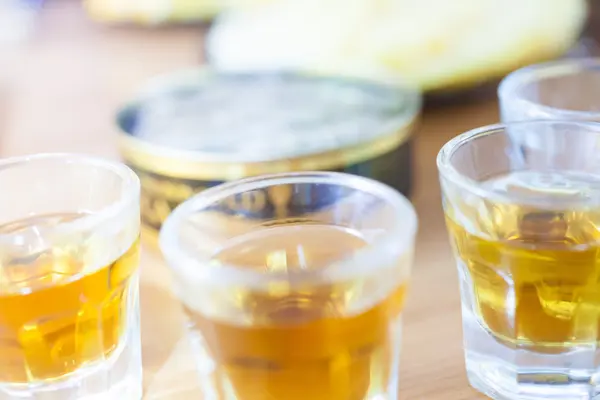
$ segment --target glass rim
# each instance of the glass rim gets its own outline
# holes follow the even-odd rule
[[[85,215],[72,221],[62,222],[51,228],[50,232],[62,235],[93,229],[106,221],[116,217],[133,204],[138,202],[140,191],[140,182],[138,176],[125,164],[105,158],[93,155],[73,153],[40,153],[27,155],[11,157],[0,160],[0,176],[5,171],[41,161],[52,161],[68,163],[76,163],[89,166],[94,166],[113,173],[121,179],[121,185],[123,192],[119,199],[103,207],[99,210]],[[20,235],[19,233],[0,233],[0,242],[4,242]]]
[[[189,271],[188,275],[197,277],[212,284],[232,285],[237,284],[257,288],[267,288],[274,281],[286,281],[292,286],[296,283],[300,284],[325,278],[334,282],[363,273],[374,273],[380,269],[376,266],[385,264],[374,261],[387,249],[395,249],[400,256],[411,251],[418,226],[418,221],[415,209],[407,198],[387,185],[369,178],[338,172],[315,172],[305,171],[262,175],[229,182],[204,190],[181,204],[174,210],[163,224],[159,236],[159,246],[167,261],[169,266],[174,272],[185,270]],[[186,251],[178,239],[178,232],[182,222],[196,210],[206,208],[215,202],[238,193],[278,185],[292,183],[329,184],[338,185],[373,194],[392,205],[396,211],[396,220],[391,230],[386,230],[382,236],[353,253],[351,257],[338,259],[322,269],[272,273],[249,269],[241,265],[229,264],[219,265],[218,269],[209,267],[210,256],[199,258]]]
[[[576,73],[594,68],[598,68],[600,73],[600,57],[586,57],[588,58],[568,59],[563,59],[534,64],[513,71],[502,79],[498,87],[497,92],[498,98],[502,101],[515,101],[521,103],[520,107],[525,107],[536,108],[548,114],[560,115],[566,119],[600,119],[600,112],[594,111],[574,110],[554,107],[538,102],[523,97],[519,90],[525,85],[530,83],[539,82],[551,77],[557,77],[575,75]]]
[[[583,199],[568,199],[560,201],[553,197],[546,197],[534,199],[530,197],[513,193],[509,195],[491,191],[483,187],[481,183],[462,174],[452,164],[451,159],[459,148],[478,138],[498,134],[505,134],[506,130],[515,127],[530,125],[534,126],[553,125],[566,125],[594,131],[600,136],[600,123],[588,121],[554,119],[529,120],[492,124],[472,129],[456,136],[444,144],[438,153],[436,161],[440,177],[448,181],[462,190],[482,198],[494,201],[499,203],[512,204],[516,203],[520,204],[538,206],[555,206],[565,204],[571,206],[600,204],[600,197]]]

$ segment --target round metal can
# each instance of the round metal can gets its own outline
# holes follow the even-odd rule
[[[158,77],[148,84],[133,101],[120,110],[116,121],[120,130],[120,148],[124,161],[139,175],[142,185],[142,219],[147,231],[154,235],[159,231],[165,219],[177,205],[206,188],[244,177],[281,172],[326,170],[350,173],[379,180],[409,197],[411,192],[411,139],[421,108],[421,94],[413,89],[354,79],[289,72],[224,73],[204,68],[196,68]],[[275,210],[271,194],[254,192],[220,205],[220,211],[265,219]],[[305,193],[319,198],[318,204],[326,206],[335,193]]]

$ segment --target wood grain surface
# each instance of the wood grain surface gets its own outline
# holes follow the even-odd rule
[[[103,27],[88,21],[77,1],[50,1],[42,14],[38,30],[22,54],[14,58],[16,72],[4,94],[8,112],[2,113],[4,120],[0,126],[0,154],[4,156],[51,151],[69,151],[96,154],[117,158],[116,129],[113,122],[116,108],[153,75],[200,63],[202,29],[193,27],[157,30]],[[495,122],[498,118],[497,104],[492,100],[477,103],[439,107],[425,112],[416,137],[415,171],[416,191],[413,198],[420,220],[416,257],[410,294],[404,317],[404,327],[400,399],[447,400],[473,400],[486,398],[469,387],[464,371],[458,281],[443,222],[435,158],[441,146],[452,137],[470,128]],[[170,276],[159,254],[146,247],[142,262],[142,303],[145,400],[180,400],[201,398],[196,383],[193,363],[188,354],[186,341],[182,334],[182,316],[179,304],[170,291]]]

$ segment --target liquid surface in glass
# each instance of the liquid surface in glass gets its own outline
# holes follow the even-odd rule
[[[471,223],[462,223],[459,215],[451,210],[446,215],[451,238],[461,262],[459,266],[465,271],[471,286],[468,290],[480,323],[498,340],[509,345],[544,353],[564,352],[576,346],[587,345],[595,346],[600,340],[600,209],[592,207],[578,210],[537,209],[531,206],[485,202],[474,212],[477,216],[465,216]],[[551,196],[563,199],[589,197],[600,189],[600,177],[578,174],[543,174],[532,172],[516,172],[487,181],[487,189],[498,192],[517,193],[522,196]]]
[[[241,288],[223,297],[230,300],[212,299],[212,304],[188,305],[187,309],[194,329],[201,337],[215,364],[215,385],[219,399],[256,400],[361,400],[386,393],[391,381],[396,379],[397,369],[393,362],[399,350],[399,315],[404,303],[406,287],[397,274],[395,283],[386,273],[375,274],[352,278],[345,281],[291,289],[285,283],[275,284],[267,290],[257,291]],[[213,263],[235,265],[267,271],[320,270],[367,245],[366,240],[353,231],[326,225],[286,225],[259,230],[237,239],[214,255]],[[241,311],[244,320],[227,320],[226,310],[233,307]]]
[[[37,243],[27,243],[27,251],[21,256],[0,253],[0,383],[27,383],[57,379],[80,368],[105,359],[118,350],[120,341],[126,327],[128,293],[138,265],[138,242],[134,243],[128,251],[109,265],[87,272],[88,268],[76,246],[52,247],[45,246],[41,234]],[[28,230],[41,232],[58,224],[81,218],[83,214],[61,214],[35,217],[0,226],[0,235]]]

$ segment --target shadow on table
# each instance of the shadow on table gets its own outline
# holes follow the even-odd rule
[[[163,381],[167,378],[174,377],[186,371],[193,371],[193,365],[187,360],[189,353],[189,345],[183,331],[183,315],[174,304],[179,302],[168,290],[151,284],[142,282],[140,289],[142,345],[142,352],[144,371],[144,385],[147,390],[155,385],[156,381]],[[166,388],[177,388],[178,386],[171,383],[162,385]]]
[[[168,400],[191,399],[202,399],[201,392],[198,383],[197,373],[189,359],[190,350],[188,341],[186,337],[182,337],[175,346],[169,358],[165,360],[161,368],[154,373],[153,379],[146,381],[143,400]]]

